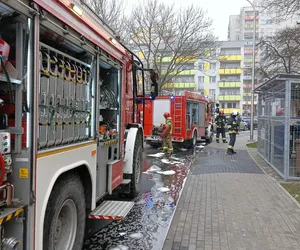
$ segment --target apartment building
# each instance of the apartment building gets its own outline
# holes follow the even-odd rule
[[[196,70],[195,78],[196,86],[195,91],[201,93],[201,94],[209,97],[213,100],[218,101],[219,92],[218,83],[218,72],[219,64],[217,61],[213,61],[207,62],[209,61],[198,60],[195,65]]]
[[[242,83],[243,89],[242,104],[242,111],[243,115],[250,115],[251,111],[251,99],[252,77],[253,53],[254,25],[254,17],[256,21],[256,29],[255,36],[257,40],[262,37],[272,36],[281,29],[295,25],[297,20],[299,20],[299,15],[294,15],[294,17],[290,19],[280,23],[276,22],[275,15],[271,10],[266,10],[261,8],[260,4],[262,0],[255,0],[254,4],[256,7],[256,14],[251,6],[241,8],[240,15],[231,15],[229,19],[228,32],[228,41],[236,41],[238,40],[243,41],[244,45],[243,60],[243,76]],[[255,62],[257,63],[259,60],[259,51],[255,50]],[[257,99],[255,95],[254,104],[254,111],[256,114],[257,106]],[[259,79],[254,79],[254,87],[257,87],[259,84]]]
[[[225,114],[230,114],[233,110],[237,110],[241,115],[243,111],[242,106],[243,87],[242,89],[243,75],[243,69],[242,71],[243,63],[243,55],[244,51],[243,47],[244,43],[241,41],[225,41],[221,43],[219,61],[219,67],[218,71],[219,77],[218,85],[219,93],[218,100],[221,109],[223,109]]]
[[[196,71],[195,66],[196,58],[190,58],[184,65],[180,66],[179,74],[176,69],[172,72],[168,73],[168,75],[167,79],[169,79],[168,82],[162,85],[162,90],[172,93],[175,95],[180,93],[181,91],[186,90],[191,91],[195,91],[196,86],[195,81],[195,77]],[[172,57],[164,57],[161,61],[161,65],[162,69],[165,68],[167,68],[170,63],[172,59]],[[164,71],[162,70],[162,74],[164,74]],[[174,75],[174,77],[171,76]]]

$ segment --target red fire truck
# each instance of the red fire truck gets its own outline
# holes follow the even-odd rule
[[[163,115],[165,112],[169,112],[173,120],[172,137],[172,141],[176,143],[183,143],[188,147],[192,147],[196,145],[197,140],[205,139],[208,143],[212,140],[213,134],[213,117],[212,113],[213,104],[212,100],[199,94],[187,91],[183,91],[179,95],[175,96],[171,95],[157,96],[155,100],[151,102],[146,100],[145,110],[143,115],[144,119],[144,131],[146,143],[154,147],[161,145],[160,131],[159,130],[160,124],[165,122]]]
[[[0,249],[55,250],[82,250],[86,218],[97,219],[118,220],[127,215],[134,203],[107,199],[112,192],[133,197],[139,192],[142,168],[143,128],[139,122],[138,104],[145,98],[139,92],[145,93],[144,70],[141,61],[114,37],[113,33],[82,0],[0,0],[0,23],[1,27],[0,48],[0,195]],[[156,78],[152,75],[152,86],[157,89]],[[137,81],[142,76],[142,90]]]

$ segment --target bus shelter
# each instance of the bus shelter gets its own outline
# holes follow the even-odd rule
[[[279,74],[261,85],[255,89],[255,93],[258,94],[258,153],[267,163],[271,165],[276,172],[286,180],[291,179],[300,179],[300,75],[284,74]]]

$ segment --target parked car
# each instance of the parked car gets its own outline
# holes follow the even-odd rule
[[[242,119],[241,120],[239,125],[239,129],[240,131],[244,131],[248,130],[248,123]]]
[[[251,117],[247,117],[243,116],[242,119],[243,121],[247,123],[248,128],[250,131],[251,123]],[[252,128],[256,129],[258,124],[257,118],[254,117],[254,125],[253,123],[254,127]]]
[[[239,129],[240,131],[244,131],[248,130],[248,123],[246,122],[242,119],[240,120]],[[228,131],[227,124],[225,126],[225,130]],[[226,116],[227,120],[228,120],[230,116]],[[216,126],[217,125],[213,126],[216,127]]]

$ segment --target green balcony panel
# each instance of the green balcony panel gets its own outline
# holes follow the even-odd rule
[[[226,95],[224,96],[219,96],[219,101],[239,101],[241,100],[241,96],[239,95]]]
[[[176,71],[167,73],[170,75],[176,74],[177,75],[194,75],[196,74],[196,70],[182,70],[184,71],[180,71],[179,73]],[[164,75],[168,72],[164,70],[160,73],[163,75]]]
[[[241,86],[241,82],[219,82],[219,88],[240,88]]]
[[[172,88],[195,88],[195,85],[197,85],[193,82],[189,82],[191,83],[165,83],[162,87],[163,89]]]

